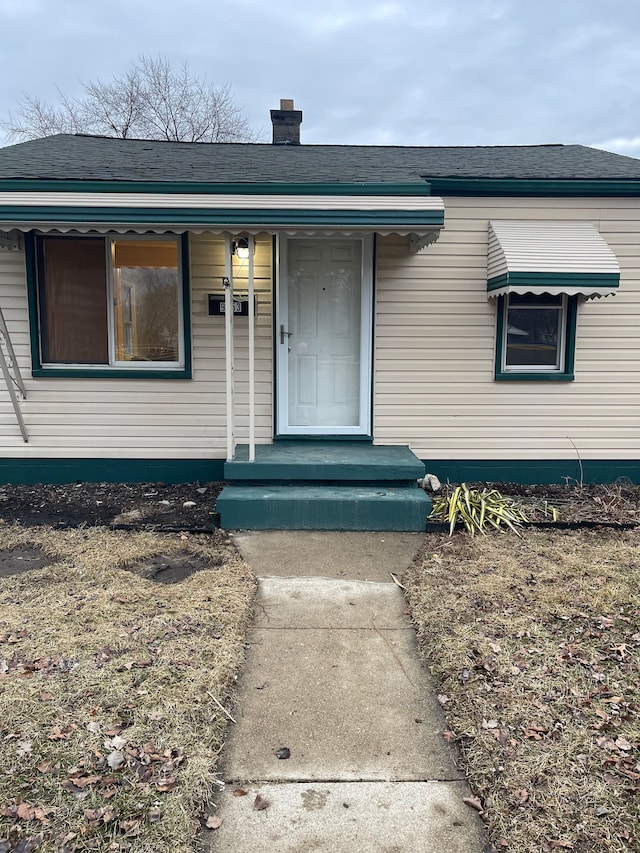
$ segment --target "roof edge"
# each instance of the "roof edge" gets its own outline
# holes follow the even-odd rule
[[[423,176],[430,186],[432,193],[441,196],[451,195],[468,196],[581,196],[603,197],[608,196],[640,196],[640,179],[625,178],[621,179],[541,179],[493,178],[437,177]]]
[[[274,182],[252,183],[218,183],[156,181],[104,180],[87,180],[11,178],[0,180],[0,192],[74,192],[123,193],[178,194],[182,193],[215,195],[224,193],[260,195],[320,195],[335,196],[352,195],[402,196],[431,195],[430,185],[421,179],[413,183],[284,183]]]

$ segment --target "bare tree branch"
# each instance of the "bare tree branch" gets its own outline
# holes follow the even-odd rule
[[[200,78],[194,76],[185,62],[175,71],[166,57],[141,56],[123,75],[105,83],[99,79],[82,83],[83,95],[70,98],[58,90],[58,104],[49,104],[27,93],[19,100],[17,114],[0,123],[12,139],[19,141],[60,133],[88,133],[123,138],[135,138],[198,142],[239,142],[256,141],[259,135],[251,129],[240,108],[236,105],[229,84],[217,88],[204,76]]]

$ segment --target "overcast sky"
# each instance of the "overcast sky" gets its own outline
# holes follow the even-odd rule
[[[109,79],[122,73],[139,54],[166,56],[172,63],[188,62],[193,72],[219,84],[229,83],[249,122],[270,141],[269,109],[277,107],[281,98],[292,98],[303,112],[302,143],[334,143],[442,145],[581,143],[640,157],[640,0],[172,0],[0,0],[0,118],[6,118],[23,92],[54,100],[57,86],[68,96],[80,93],[80,80]]]

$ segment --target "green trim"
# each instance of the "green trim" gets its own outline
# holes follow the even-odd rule
[[[565,361],[564,370],[567,380],[573,381],[574,377],[577,324],[577,313],[578,297],[572,297],[568,299],[565,338]]]
[[[559,381],[573,381],[575,378],[573,371],[569,372],[556,372],[547,373],[539,372],[520,372],[496,373],[495,378],[496,381],[534,381],[538,382]]]
[[[519,381],[566,382],[574,380],[576,335],[577,327],[577,308],[578,298],[574,296],[567,298],[565,337],[565,361],[562,371],[502,371],[502,361],[504,334],[504,322],[507,300],[505,295],[498,296],[494,369],[494,380],[499,381]]]
[[[93,367],[42,366],[40,354],[40,333],[39,316],[37,242],[34,233],[30,232],[25,235],[25,247],[27,290],[29,318],[32,376],[36,378],[59,378],[106,379],[183,380],[192,378],[192,359],[189,238],[187,234],[180,235],[183,310],[184,366],[176,368],[139,369],[113,366]]]
[[[569,179],[565,180],[545,179],[523,179],[501,178],[501,179],[457,177],[425,177],[431,188],[431,192],[436,195],[483,196],[564,196],[568,197],[585,196],[600,197],[623,196],[640,196],[640,179],[630,179],[612,180],[608,179],[594,180]]]
[[[547,286],[560,289],[564,287],[613,288],[619,287],[620,277],[619,273],[561,273],[533,272],[508,272],[499,276],[495,276],[487,281],[487,292],[510,287],[533,286]]]
[[[29,319],[30,345],[32,372],[41,368],[39,344],[40,340],[39,331],[39,320],[37,284],[36,241],[32,231],[24,235],[25,260],[26,270],[27,292]]]
[[[62,180],[12,179],[0,181],[0,192],[49,192],[124,193],[182,194],[293,195],[368,196],[376,195],[389,196],[427,196],[431,195],[429,184],[421,180],[414,183],[268,183],[230,183],[134,181]]]
[[[151,482],[182,483],[223,481],[224,459],[189,459],[99,458],[77,459],[45,458],[0,458],[0,484],[16,484],[92,482]],[[566,484],[566,478],[575,481],[580,479],[580,465],[576,456],[563,459],[470,459],[422,459],[423,463],[443,481],[458,482],[511,482],[524,484],[545,483]],[[585,483],[611,483],[622,478],[640,485],[640,459],[594,460],[582,458]]]
[[[81,378],[85,379],[96,378],[104,379],[109,378],[126,379],[163,380],[192,379],[191,370],[186,368],[178,368],[174,370],[166,370],[162,369],[150,370],[131,369],[111,367],[99,368],[95,367],[81,368],[69,368],[63,366],[59,367],[34,368],[31,375],[36,378]]]
[[[612,483],[618,480],[630,481],[635,484],[640,484],[640,459],[603,460],[578,458],[575,456],[563,459],[423,459],[426,469],[434,473],[444,482],[500,482],[526,484],[566,484],[568,479],[570,485],[581,481],[580,460],[582,463],[584,483]]]
[[[0,463],[0,484],[33,484],[38,483],[57,484],[79,482],[104,482],[123,483],[146,482],[181,483],[222,481],[225,460],[219,459],[188,459],[98,458],[76,459],[44,458],[1,458]]]
[[[366,211],[354,210],[257,209],[199,208],[132,208],[122,207],[22,206],[0,205],[0,220],[12,223],[29,222],[101,224],[108,225],[115,223],[138,224],[185,224],[193,226],[273,226],[322,225],[402,226],[420,228],[444,224],[444,210],[400,211],[391,209]]]
[[[281,442],[300,441],[344,442],[363,441],[373,444],[373,435],[345,435],[341,434],[329,435],[320,435],[316,434],[304,435],[298,435],[278,434],[273,436],[273,443]]]
[[[118,193],[127,192],[157,194],[203,194],[316,195],[339,196],[351,195],[368,196],[374,195],[393,196],[437,195],[576,196],[640,196],[640,179],[564,179],[473,178],[469,177],[425,177],[420,182],[395,184],[387,183],[251,183],[237,182],[233,183],[130,181],[9,179],[0,181],[0,192],[79,192]]]

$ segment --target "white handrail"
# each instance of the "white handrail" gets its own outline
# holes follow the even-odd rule
[[[255,239],[251,233],[248,237],[249,260],[248,269],[248,304],[249,348],[249,462],[255,462],[255,314],[254,291],[254,261]]]
[[[225,288],[225,345],[226,389],[226,421],[227,443],[227,461],[231,461],[234,457],[235,449],[234,420],[234,351],[233,330],[234,312],[232,256],[231,235],[227,233],[225,237],[225,276],[223,280]]]

